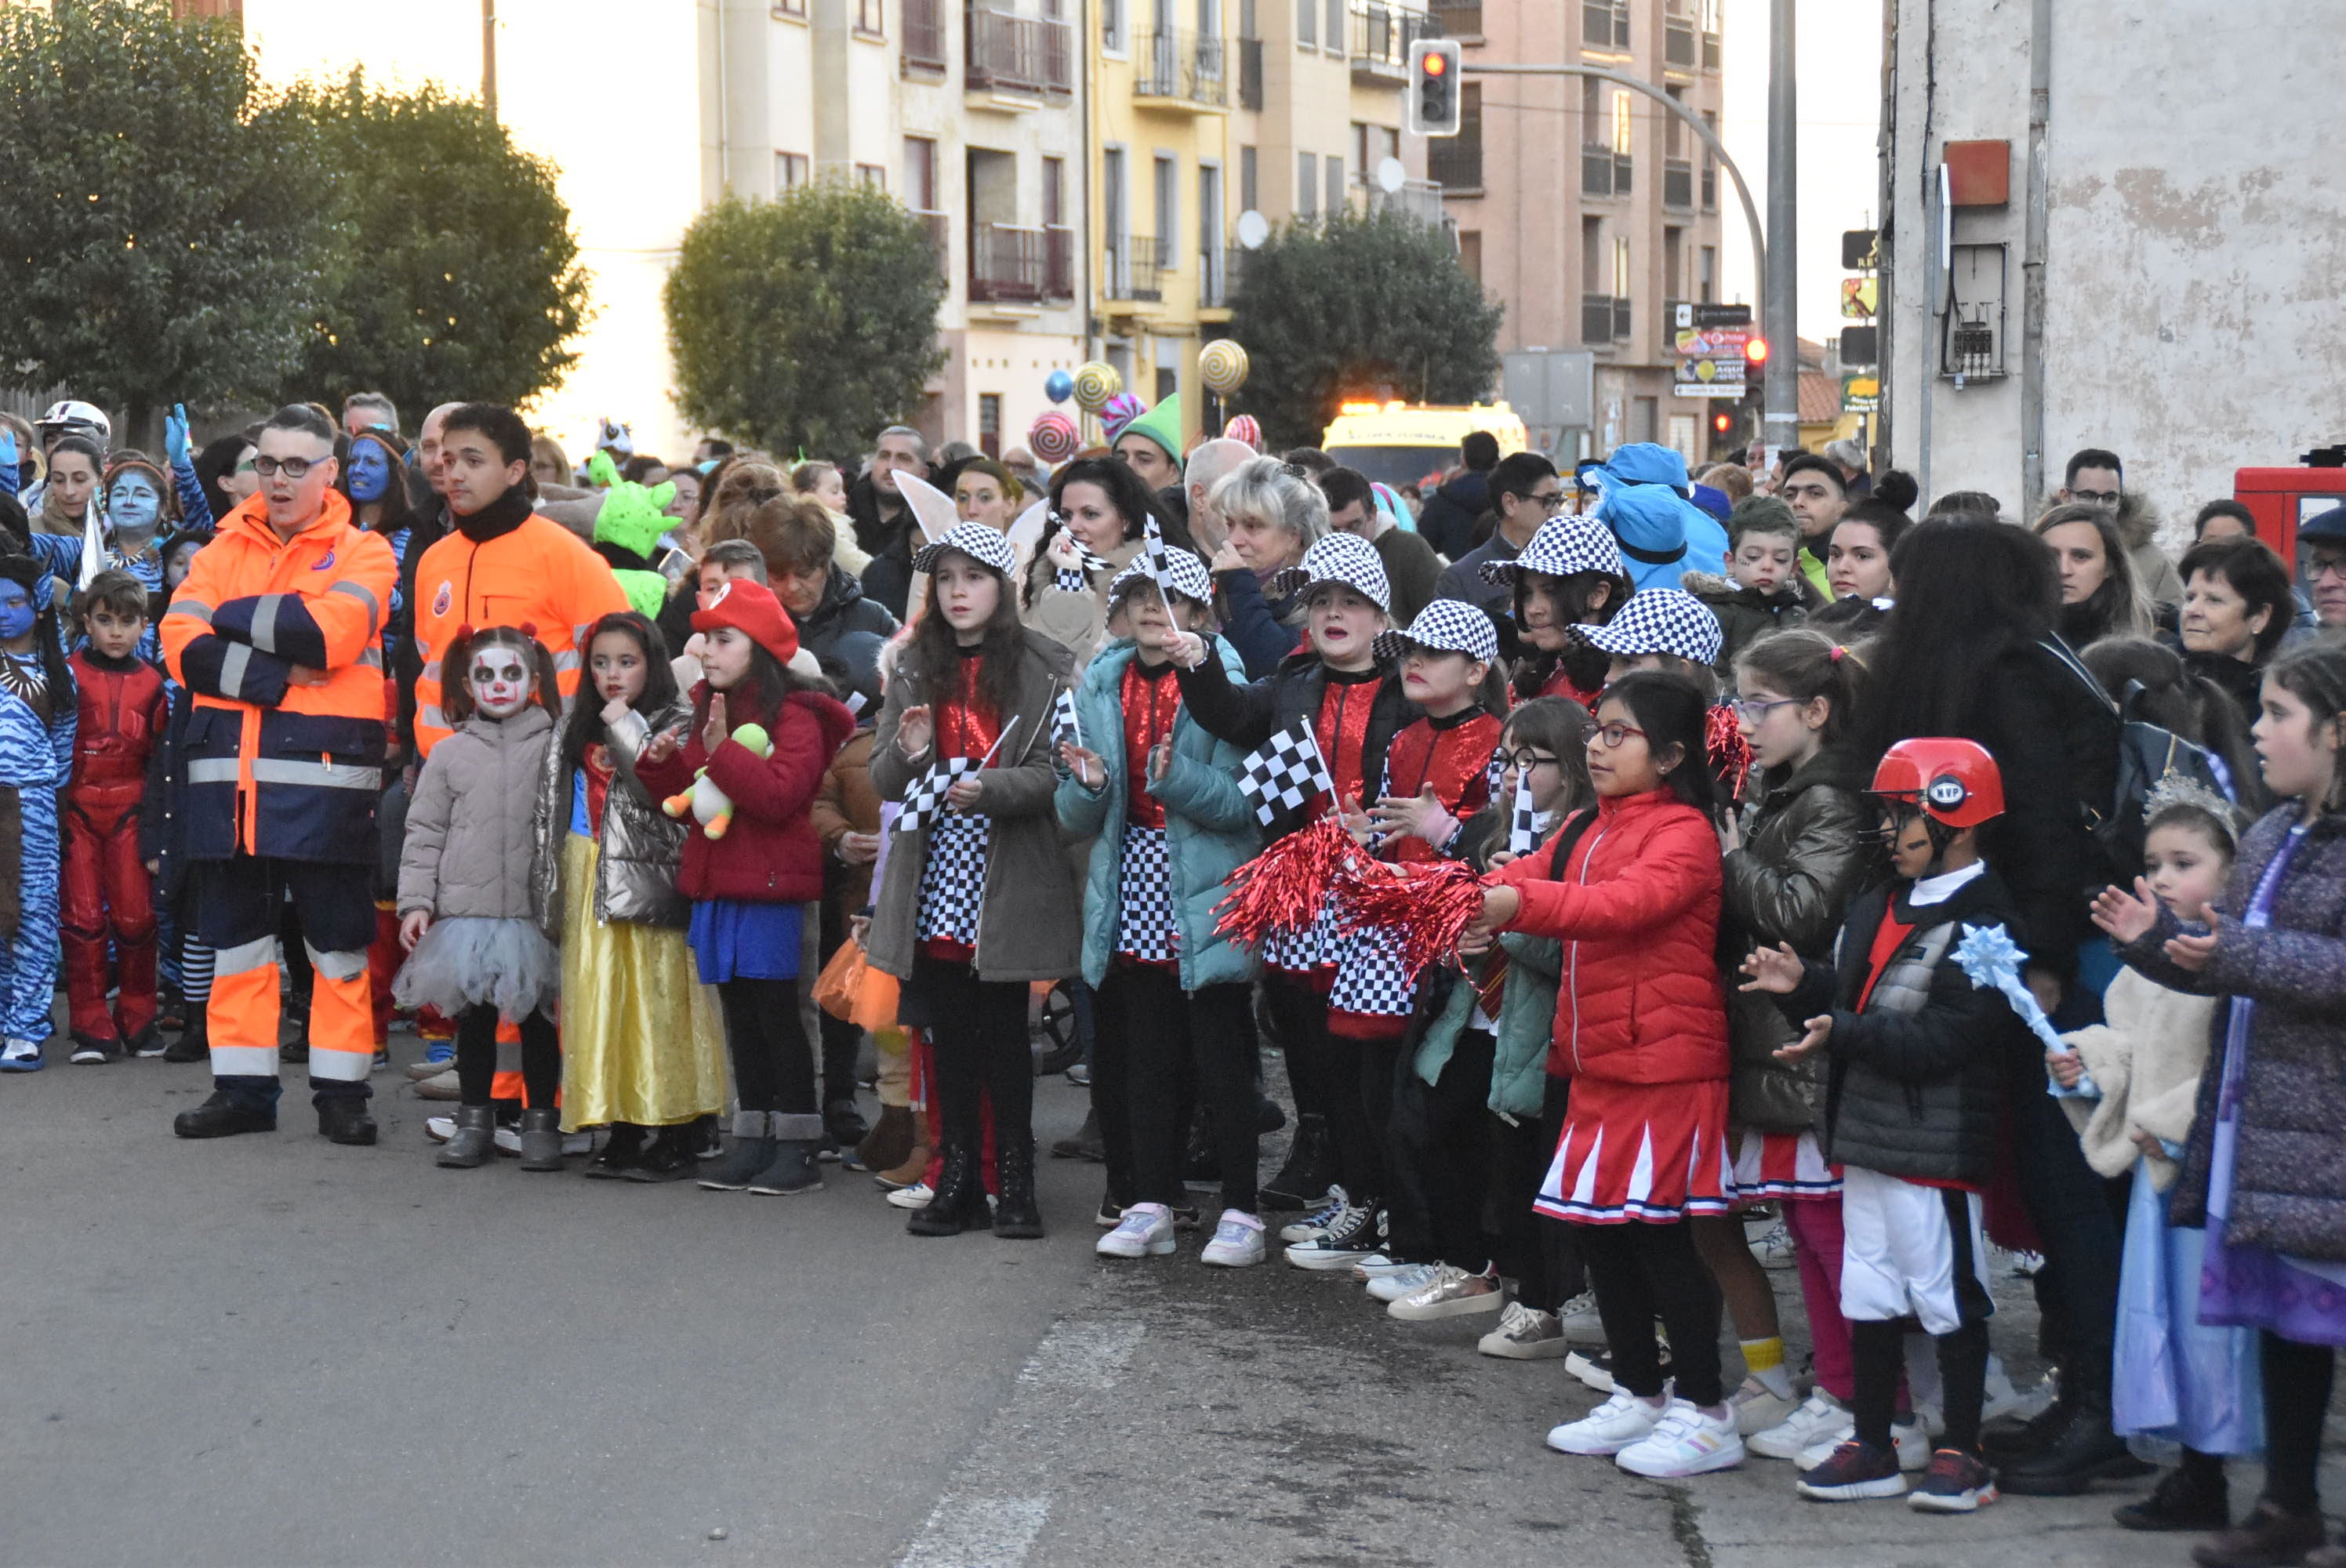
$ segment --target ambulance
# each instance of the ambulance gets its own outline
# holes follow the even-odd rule
[[[1455,406],[1414,404],[1394,402],[1346,402],[1324,432],[1321,447],[1336,463],[1397,488],[1414,484],[1459,463],[1460,443],[1467,433],[1482,430],[1494,435],[1502,457],[1527,449],[1525,424],[1507,402]]]

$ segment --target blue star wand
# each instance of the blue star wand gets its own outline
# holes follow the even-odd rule
[[[2022,968],[2027,956],[2001,924],[1985,926],[1964,925],[1964,937],[1955,947],[1953,958],[1976,988],[1999,991],[2021,1019],[2046,1047],[2048,1054],[2064,1054],[2069,1049],[2022,980]],[[2076,1084],[2066,1088],[2055,1082],[2048,1083],[2048,1094],[2056,1098],[2101,1098],[2101,1094],[2089,1074],[2082,1074]]]

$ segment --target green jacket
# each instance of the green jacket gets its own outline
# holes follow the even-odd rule
[[[1172,733],[1172,760],[1168,775],[1151,792],[1165,807],[1170,890],[1175,907],[1180,984],[1185,993],[1219,983],[1250,981],[1260,970],[1255,952],[1217,934],[1214,909],[1225,894],[1224,879],[1260,851],[1261,838],[1255,812],[1235,780],[1244,753],[1202,730],[1184,706],[1178,711]],[[1089,984],[1101,984],[1114,953],[1119,911],[1118,871],[1127,809],[1120,681],[1136,651],[1129,638],[1107,643],[1082,675],[1074,696],[1085,746],[1101,757],[1107,779],[1099,790],[1089,789],[1070,776],[1060,779],[1054,799],[1059,821],[1072,835],[1096,835],[1088,861],[1083,909],[1082,970]],[[1235,684],[1246,679],[1238,656],[1225,640],[1209,640]]]
[[[1494,1033],[1496,1043],[1487,1108],[1519,1121],[1542,1115],[1545,1091],[1545,1067],[1556,1015],[1562,962],[1562,942],[1556,939],[1511,932],[1499,936],[1509,961]],[[1437,1082],[1472,1016],[1478,996],[1474,985],[1454,985],[1445,1009],[1430,1025],[1413,1060],[1413,1070],[1429,1086]]]

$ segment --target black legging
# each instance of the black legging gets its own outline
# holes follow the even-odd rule
[[[1850,1322],[1854,1392],[1851,1407],[1857,1438],[1880,1448],[1890,1447],[1895,1402],[1904,1369],[1905,1320],[1857,1319]],[[1950,1333],[1935,1336],[1943,1394],[1944,1431],[1937,1445],[1976,1456],[1989,1345],[1987,1322],[1974,1318]]]
[[[1181,1167],[1190,1117],[1190,1084],[1209,1115],[1220,1162],[1222,1207],[1248,1214],[1256,1213],[1259,1148],[1253,1035],[1249,1023],[1250,988],[1245,983],[1217,983],[1184,994],[1176,973],[1163,969],[1127,964],[1112,971],[1102,994],[1112,1001],[1125,1059],[1125,1083],[1136,1200],[1178,1205],[1183,1198]]]
[[[498,1010],[493,1005],[484,1004],[467,1009],[457,1021],[455,1042],[457,1073],[462,1104],[478,1106],[491,1103],[497,1064]],[[561,1061],[556,1023],[542,1011],[534,1013],[519,1023],[522,1072],[528,1108],[551,1108],[555,1103],[561,1081]]]
[[[1391,1217],[1389,1253],[1404,1261],[1439,1261],[1480,1273],[1491,1260],[1494,1247],[1484,1227],[1486,1186],[1494,1166],[1485,1143],[1489,1089],[1495,1042],[1486,1030],[1462,1031],[1435,1084],[1428,1085],[1415,1075],[1413,1053],[1404,1053],[1396,1066],[1385,1149]]]
[[[1032,1141],[1033,1062],[1027,1027],[1028,987],[1025,983],[981,981],[969,964],[921,955],[915,957],[912,984],[918,989],[931,1018],[941,1119],[946,1138],[977,1150],[982,1126],[982,1096],[990,1092],[997,1150]]]
[[[1569,1078],[1545,1075],[1542,1112],[1537,1118],[1518,1118],[1512,1125],[1494,1114],[1495,1174],[1490,1187],[1500,1270],[1518,1280],[1517,1298],[1529,1308],[1553,1312],[1586,1288],[1578,1239],[1585,1227],[1553,1219],[1531,1207],[1559,1145],[1569,1098]]]
[[[2296,1513],[2311,1512],[2318,1506],[2316,1471],[2324,1421],[2331,1394],[2335,1360],[2333,1348],[2289,1340],[2269,1330],[2261,1331],[2262,1384],[2266,1412],[2266,1493],[2276,1505]]]
[[[1610,1349],[1616,1385],[1645,1400],[1660,1395],[1665,1384],[1653,1323],[1658,1316],[1668,1330],[1677,1395],[1700,1407],[1716,1406],[1723,1397],[1718,1341],[1722,1301],[1713,1277],[1698,1254],[1687,1224],[1632,1222],[1575,1227]]]
[[[1317,1109],[1324,1115],[1338,1169],[1337,1179],[1354,1200],[1382,1197],[1383,1180],[1379,1145],[1364,1096],[1364,1056],[1378,1057],[1357,1042],[1335,1037],[1327,1030],[1328,1000],[1308,981],[1280,975],[1267,981],[1264,993],[1289,1058],[1289,1069],[1300,1112]],[[1304,1105],[1306,1087],[1320,1103],[1316,1106]]]
[[[804,1033],[796,980],[738,978],[717,984],[738,1101],[742,1112],[811,1115],[818,1112],[813,1057]]]

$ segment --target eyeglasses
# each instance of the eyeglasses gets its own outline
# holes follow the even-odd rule
[[[261,454],[252,459],[251,467],[263,478],[273,477],[281,472],[286,477],[298,481],[307,476],[311,469],[331,459],[308,460],[297,458],[280,460]]]
[[[1764,722],[1768,714],[1776,707],[1800,705],[1800,699],[1776,699],[1762,701],[1754,699],[1736,698],[1727,704],[1739,719],[1757,725]]]
[[[2346,555],[2320,552],[2310,555],[2305,564],[2305,574],[2309,582],[2318,583],[2324,577],[2334,574],[2346,578]]]
[[[1501,769],[1511,768],[1520,773],[1525,773],[1539,766],[1552,766],[1559,764],[1560,759],[1553,754],[1542,752],[1529,748],[1525,748],[1513,752],[1502,748],[1494,749],[1491,759],[1492,765]]]
[[[1536,492],[1523,494],[1518,498],[1526,503],[1551,513],[1559,510],[1566,504],[1566,497],[1560,490],[1546,492]]]
[[[2072,500],[2081,503],[2112,507],[2116,507],[2123,498],[2119,491],[2097,491],[2083,489],[2071,489],[2069,494]]]
[[[1584,741],[1591,745],[1602,744],[1606,749],[1616,749],[1624,745],[1629,737],[1646,738],[1647,733],[1644,729],[1618,721],[1601,724],[1590,723],[1583,728]]]

